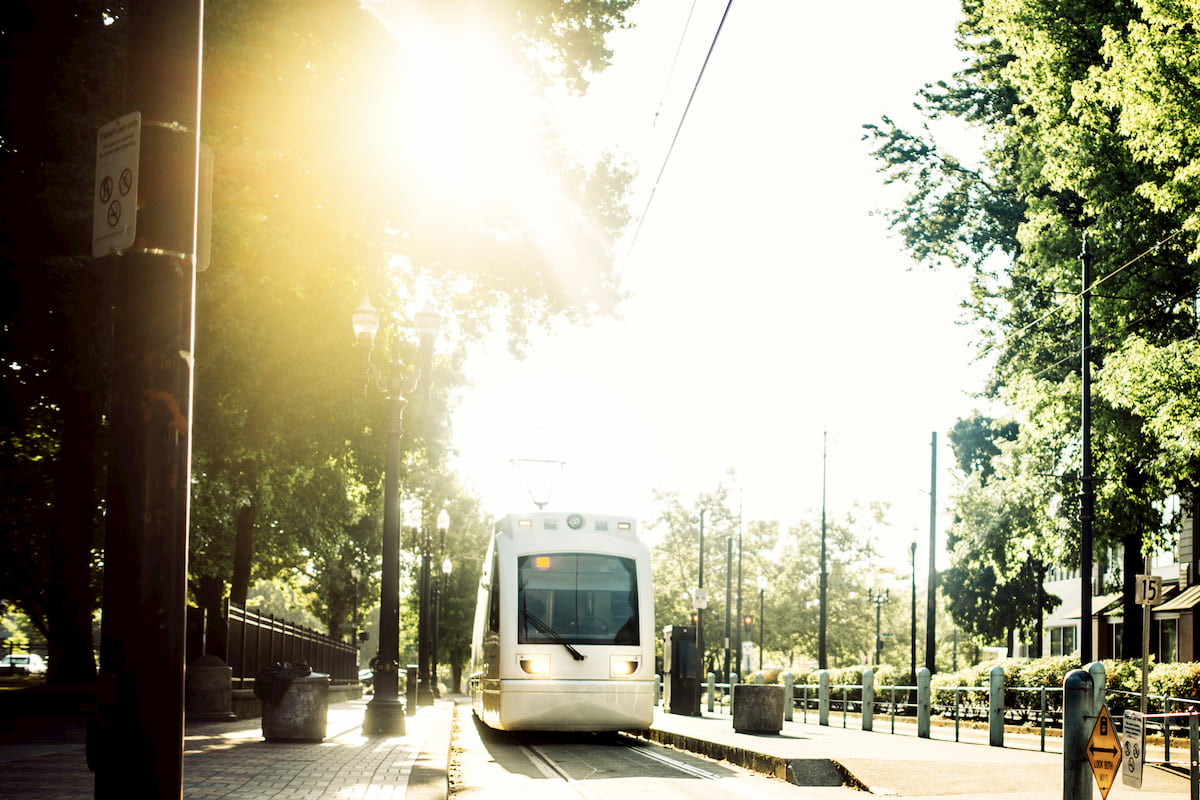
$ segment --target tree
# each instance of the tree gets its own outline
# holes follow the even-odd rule
[[[347,622],[347,559],[368,573],[379,552],[373,511],[381,501],[383,404],[370,375],[395,359],[404,365],[403,386],[414,385],[419,358],[410,333],[414,299],[436,303],[450,321],[441,340],[450,344],[406,410],[401,483],[406,496],[434,504],[450,437],[445,421],[459,385],[463,346],[503,319],[518,344],[526,327],[562,317],[577,321],[610,309],[615,300],[608,247],[627,217],[620,201],[627,175],[613,164],[574,165],[546,128],[528,131],[552,160],[543,167],[565,199],[554,222],[562,241],[554,251],[543,246],[546,233],[519,203],[489,194],[484,183],[474,197],[443,192],[448,175],[429,175],[429,144],[411,118],[435,129],[443,119],[420,106],[423,84],[439,80],[421,49],[434,41],[450,50],[460,35],[480,31],[473,43],[513,61],[528,47],[540,47],[539,80],[583,88],[587,73],[605,66],[604,34],[622,22],[628,2],[577,4],[409,4],[399,25],[388,7],[341,2],[266,2],[248,8],[222,0],[207,5],[204,135],[216,154],[213,267],[201,276],[198,307],[197,426],[196,567],[233,584],[235,599],[250,577],[311,568],[330,593],[317,603],[335,630]],[[469,161],[483,169],[506,156],[486,136],[505,120],[485,117],[490,106],[471,96],[454,105],[473,118],[457,135],[471,135]],[[365,293],[382,308],[384,325],[372,357],[356,352],[348,322]],[[516,148],[536,143],[506,140]],[[555,277],[569,267],[570,281]]]
[[[1188,102],[1165,103],[1151,115],[1146,101],[1172,87],[1185,98],[1186,75],[1173,67],[1195,47],[1182,33],[1180,18],[1149,3],[1050,2],[1046,0],[974,0],[965,3],[958,41],[971,60],[958,76],[922,91],[921,108],[930,119],[954,117],[978,128],[985,145],[978,161],[955,160],[928,135],[909,134],[886,121],[868,129],[887,180],[908,183],[912,194],[890,217],[915,257],[930,264],[942,259],[974,270],[970,307],[996,362],[987,394],[1056,420],[1053,440],[1012,448],[1006,478],[1027,484],[1026,503],[1074,493],[1064,485],[1079,480],[1078,412],[1079,320],[1073,300],[1081,290],[1077,256],[1085,230],[1096,257],[1091,360],[1098,385],[1104,385],[1108,353],[1134,332],[1158,345],[1191,335],[1192,323],[1180,302],[1193,295],[1198,273],[1189,259],[1194,246],[1178,232],[1190,225],[1186,175]],[[1152,467],[1159,459],[1156,441],[1145,433],[1145,420],[1101,391],[1093,394],[1091,406],[1097,459],[1096,540],[1098,548],[1121,547],[1126,557],[1120,573],[1126,584],[1143,548],[1170,533],[1156,506],[1179,486],[1194,483],[1191,474],[1166,475]],[[1059,520],[1041,519],[1041,538],[1061,538],[1051,549],[1065,557],[1071,550]],[[1128,590],[1125,643],[1136,642],[1136,613]],[[1179,128],[1165,125],[1163,114],[1182,112]],[[1168,53],[1155,67],[1149,42]]]
[[[106,3],[52,2],[6,4],[0,16],[0,178],[6,192],[0,223],[0,346],[5,367],[0,385],[0,465],[3,501],[0,505],[0,595],[24,611],[48,643],[50,683],[80,683],[94,679],[92,612],[98,602],[97,557],[106,444],[103,418],[107,381],[107,260],[91,261],[90,234],[96,129],[117,115],[120,99],[123,30],[110,25]]]

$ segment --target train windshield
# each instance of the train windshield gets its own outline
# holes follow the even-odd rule
[[[520,643],[556,641],[578,644],[639,644],[636,567],[633,559],[601,554],[549,553],[518,557],[518,607]]]

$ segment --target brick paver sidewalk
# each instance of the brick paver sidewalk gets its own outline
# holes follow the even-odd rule
[[[407,734],[402,737],[367,738],[361,734],[364,701],[349,701],[329,706],[327,737],[322,743],[265,743],[259,719],[228,722],[187,724],[184,746],[184,799],[189,800],[299,800],[367,800],[404,797],[417,758],[430,739],[448,737],[450,709],[446,704],[424,708],[407,720]],[[0,746],[0,789],[7,800],[90,800],[94,794],[94,779],[86,764],[83,747],[75,735],[76,742],[10,745]],[[440,742],[433,742],[433,751],[447,752]],[[439,790],[433,793],[444,795],[444,772]]]

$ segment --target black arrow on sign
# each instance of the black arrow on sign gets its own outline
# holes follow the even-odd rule
[[[1116,755],[1120,753],[1120,748],[1105,748],[1092,746],[1088,748],[1092,752],[1099,752],[1111,754]]]

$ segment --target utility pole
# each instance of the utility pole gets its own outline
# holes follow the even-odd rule
[[[936,522],[937,506],[936,495],[937,473],[937,433],[933,432],[931,438],[931,469],[929,547],[926,630],[926,643],[925,666],[932,673],[936,672],[936,589],[937,583],[936,560]]]
[[[192,367],[196,260],[202,5],[200,0],[130,0],[123,17],[130,30],[125,83],[126,111],[141,113],[137,190],[137,221],[133,244],[115,257],[112,387],[109,420],[112,441],[106,511],[100,671],[97,680],[97,709],[88,729],[87,760],[95,775],[95,798],[145,800],[182,797],[185,614],[190,474]]]
[[[819,598],[819,624],[818,665],[819,669],[828,669],[827,652],[827,616],[828,612],[827,601],[828,578],[827,565],[827,526],[826,503],[827,451],[827,430],[823,435],[822,482],[821,536],[820,557]]]
[[[1082,276],[1081,309],[1081,443],[1080,550],[1081,603],[1080,612],[1080,662],[1086,666],[1094,657],[1092,629],[1092,601],[1094,490],[1094,479],[1092,467],[1090,392],[1091,388],[1090,359],[1091,338],[1090,333],[1090,300],[1092,291],[1091,257],[1085,233],[1080,256]]]

